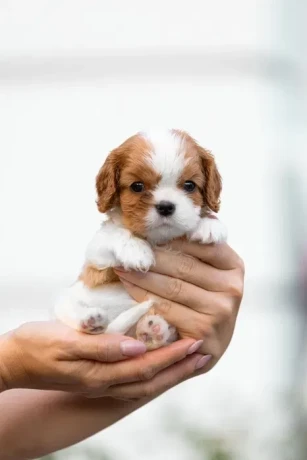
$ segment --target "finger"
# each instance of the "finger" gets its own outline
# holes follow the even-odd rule
[[[206,263],[216,268],[224,270],[229,270],[239,268],[243,269],[243,263],[241,259],[236,252],[232,249],[226,243],[214,244],[205,245],[192,242],[185,241],[181,241],[177,240],[170,243],[169,247],[175,251],[179,251],[194,257],[201,260]]]
[[[129,281],[123,279],[123,278],[119,278],[128,293],[131,297],[139,303],[141,303],[146,300],[153,299],[155,299],[155,296],[142,288],[129,282]]]
[[[84,359],[109,363],[119,361],[132,357],[141,355],[146,352],[146,347],[143,342],[118,334],[108,334],[92,335],[76,332],[76,338],[71,342],[70,359],[76,359],[74,360]],[[67,360],[67,355],[64,359]]]
[[[126,384],[110,387],[107,391],[107,396],[119,398],[130,399],[150,398],[161,394],[192,375],[201,368],[204,370],[210,361],[211,356],[204,356],[199,354],[195,354],[188,357],[159,373],[151,380],[146,382]]]
[[[153,299],[155,302],[154,309],[156,314],[161,315],[166,321],[177,329],[181,338],[192,338],[204,340],[204,345],[198,350],[203,353],[210,351],[213,356],[220,356],[221,352],[221,344],[229,342],[233,329],[232,325],[234,324],[238,309],[230,306],[226,307],[223,303],[215,307],[211,305],[200,305],[197,311],[175,302],[168,301],[160,297],[150,293],[126,281],[122,281],[127,291],[136,301],[140,302],[144,300]]]
[[[203,310],[200,317],[200,312],[175,302],[169,301],[158,296],[147,292],[147,291],[124,280],[121,280],[127,291],[136,301],[141,302],[145,300],[152,299],[155,301],[154,309],[156,314],[161,315],[166,321],[177,329],[181,338],[186,338],[205,339],[206,345],[210,343],[210,350],[216,348],[212,340],[212,322],[216,323],[220,320],[220,316],[217,310],[208,306],[205,312],[205,308],[199,305],[199,310]]]
[[[207,291],[177,278],[173,278],[165,275],[161,275],[153,272],[149,272],[145,274],[138,272],[126,272],[115,270],[120,277],[120,278],[138,286],[147,291],[149,291],[158,296],[171,301],[185,305],[197,311],[202,312],[204,311],[204,306],[209,305],[209,307],[215,309],[219,304],[224,293]]]
[[[152,272],[167,275],[173,278],[180,279],[206,290],[219,292],[227,289],[232,282],[234,283],[237,275],[236,275],[235,271],[221,270],[207,264],[192,256],[181,253],[169,251],[164,251],[160,249],[155,251],[155,255],[156,263],[151,269]]]
[[[182,339],[166,347],[147,353],[132,360],[124,361],[117,363],[109,364],[106,369],[102,369],[96,368],[95,373],[92,377],[94,380],[103,382],[106,378],[106,373],[107,375],[108,386],[117,384],[134,382],[139,381],[147,381],[151,379],[159,372],[164,369],[181,360],[187,356],[191,347],[195,343],[195,339]]]

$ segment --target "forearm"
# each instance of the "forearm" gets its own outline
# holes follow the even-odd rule
[[[17,389],[7,390],[12,382],[18,386],[21,381],[22,370],[14,357],[14,348],[8,338],[9,334],[0,337],[0,453],[1,460],[24,460],[33,459],[64,448],[74,444],[94,434],[111,425],[139,407],[140,403],[122,401],[109,398],[91,399],[63,392]]]
[[[131,413],[145,403],[124,401],[107,398],[95,399],[89,399],[61,392],[30,390],[11,390],[0,394],[0,444],[1,460],[22,460],[36,458],[67,447],[87,438],[109,426]]]
[[[98,337],[78,333],[60,325],[34,323],[22,327],[9,335],[5,343],[0,336],[0,374],[4,383],[4,390],[0,395],[0,444],[1,460],[21,460],[35,458],[78,442],[109,426],[135,410],[146,402],[182,381],[186,377],[192,375],[200,358],[199,354],[190,352],[195,340],[185,339],[158,350],[125,360],[121,346],[122,336],[103,334]],[[147,397],[140,403],[109,399],[87,399],[78,395],[97,396],[107,394],[113,397],[120,397],[126,400]],[[98,353],[106,361],[97,362]]]

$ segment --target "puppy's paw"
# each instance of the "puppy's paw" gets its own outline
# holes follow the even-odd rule
[[[136,328],[136,338],[141,341],[145,343],[147,350],[153,350],[164,346],[169,344],[173,342],[178,339],[176,328],[168,324],[164,319],[164,318],[158,315],[147,315],[142,318],[139,321]]]
[[[79,325],[78,329],[83,332],[90,334],[100,334],[106,331],[107,325],[107,318],[99,308],[88,308],[88,312],[85,313],[79,320]]]
[[[123,266],[124,270],[133,270],[145,272],[149,270],[151,266],[155,264],[154,254],[149,244],[143,240],[136,238],[131,238],[115,255],[119,265]]]
[[[227,240],[227,229],[225,225],[213,215],[211,216],[202,218],[197,228],[190,236],[190,240],[199,242],[205,244],[215,243],[219,243],[223,242]]]

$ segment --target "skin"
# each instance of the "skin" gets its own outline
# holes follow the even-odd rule
[[[113,337],[115,348],[107,346],[108,353],[103,355],[103,336],[83,336],[97,341],[94,348],[76,347],[76,335],[72,340],[70,334],[80,334],[67,329],[54,339],[55,325],[51,325],[45,350],[42,345],[44,333],[40,333],[39,348],[34,346],[26,352],[16,347],[16,332],[12,332],[0,340],[0,352],[1,358],[0,375],[8,388],[24,385],[28,388],[39,388],[48,381],[47,387],[59,380],[62,386],[68,383],[67,390],[76,394],[59,391],[17,390],[5,391],[0,395],[0,449],[3,460],[19,460],[35,458],[71,445],[111,425],[175,385],[198,374],[206,372],[214,366],[226,350],[232,336],[238,311],[243,293],[244,267],[238,255],[227,244],[205,246],[176,242],[171,245],[177,253],[156,250],[157,264],[148,274],[118,272],[132,296],[139,300],[152,296],[161,300],[160,312],[170,323],[175,325],[183,339],[165,348],[129,359],[118,352],[118,345],[122,340]],[[9,380],[7,368],[18,359],[13,376]],[[42,325],[30,325],[33,344],[35,334]],[[112,369],[112,382],[106,383],[106,369]],[[30,334],[28,329],[22,332],[22,340],[17,343],[25,345],[25,333]],[[187,354],[200,338],[196,352]],[[28,357],[30,365],[23,365],[24,356]],[[126,368],[126,373],[118,369],[125,364],[130,364]],[[203,360],[201,369],[197,369],[200,358]],[[101,368],[101,380],[96,374]],[[90,399],[98,395],[105,396],[98,399]],[[14,344],[10,355],[9,343]],[[60,356],[54,351],[61,348]],[[132,366],[133,379],[129,373]],[[187,254],[178,254],[182,250]]]
[[[135,384],[152,379],[160,372],[184,358],[188,355],[190,347],[195,343],[195,339],[183,340],[163,350],[159,350],[155,353],[145,353],[145,346],[136,340],[120,335],[91,335],[83,334],[57,322],[40,322],[26,324],[2,337],[0,343],[1,360],[0,371],[3,389],[24,388],[32,389],[66,391],[93,398],[103,396],[112,395],[112,388],[121,388],[131,382]],[[123,353],[131,355],[136,356],[130,359]]]
[[[181,338],[188,338],[202,339],[203,343],[199,350],[201,353],[213,356],[205,370],[211,369],[219,360],[227,349],[233,334],[236,320],[243,294],[244,274],[244,265],[241,259],[227,244],[207,245],[202,245],[180,241],[176,241],[166,247],[156,250],[156,264],[148,273],[126,272],[121,269],[116,271],[129,293],[139,302],[152,297],[157,300],[155,307],[156,312],[165,318],[169,324],[174,325],[177,329]]]
[[[134,411],[165,391],[193,375],[200,359],[205,359],[202,355],[195,353],[187,356],[188,349],[196,341],[184,340],[178,346],[149,353],[145,356],[128,360],[130,366],[142,369],[134,384],[133,391],[137,399],[131,399],[131,388],[125,389],[125,384],[115,386],[104,390],[104,397],[98,398],[85,397],[77,393],[71,393],[60,391],[45,391],[26,389],[14,389],[0,393],[0,444],[1,460],[27,460],[37,458],[74,444],[94,434],[111,425]],[[108,397],[112,395],[113,389],[122,394],[120,399]],[[97,395],[96,388],[87,388],[86,394]],[[148,374],[138,365],[142,364],[150,370]],[[127,364],[123,361],[115,364]],[[131,400],[122,400],[125,396]],[[165,369],[158,371],[160,367]]]

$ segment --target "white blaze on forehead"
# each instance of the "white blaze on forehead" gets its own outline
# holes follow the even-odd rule
[[[161,179],[160,184],[167,186],[175,186],[185,167],[188,161],[185,157],[185,141],[178,135],[168,130],[163,130],[159,131],[151,131],[140,134],[147,140],[151,147],[147,160],[157,173],[161,175]]]

